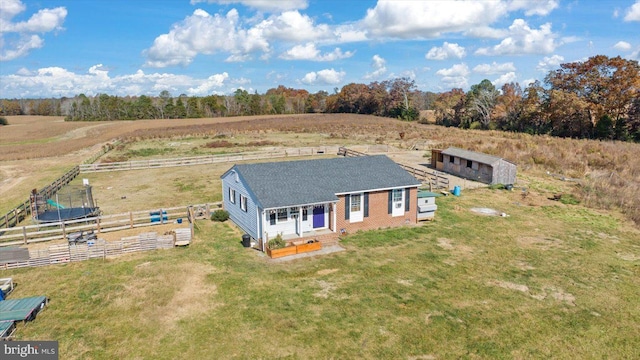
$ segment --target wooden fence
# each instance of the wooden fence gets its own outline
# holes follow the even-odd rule
[[[430,189],[449,189],[449,181],[448,177],[435,170],[426,170],[399,163],[398,165],[400,166],[420,181],[429,183]],[[367,154],[343,147],[338,148],[338,155],[348,157],[367,156]]]
[[[235,154],[215,155],[200,156],[164,159],[156,159],[106,163],[85,164],[79,165],[80,173],[116,171],[135,170],[172,167],[202,165],[218,163],[233,162],[287,157],[296,156],[307,156],[322,155],[330,153],[335,154],[338,150],[338,146],[328,147],[323,147],[295,148],[268,152],[240,153]]]
[[[0,218],[0,228],[9,228],[15,226],[31,215],[30,199],[28,199]],[[41,189],[37,194],[45,198],[50,198],[58,192],[63,187],[71,182],[79,175],[80,171],[79,166],[75,166],[61,177],[57,179],[49,185]]]
[[[407,165],[403,164],[399,164],[401,167],[411,174],[417,179],[423,182],[427,182],[429,185],[431,190],[440,189],[449,189],[449,178],[441,174],[437,171],[433,170],[429,171],[422,169],[417,168]]]
[[[155,232],[148,232],[136,236],[128,237],[124,237],[119,240],[106,242],[104,239],[98,239],[94,243],[76,244],[60,244],[52,245],[47,248],[29,250],[29,258],[17,261],[0,264],[0,270],[5,270],[26,267],[36,267],[82,261],[93,259],[104,259],[129,253],[159,249],[168,249],[173,248],[176,240],[175,234],[159,235]]]
[[[106,232],[172,223],[187,222],[195,218],[208,218],[212,211],[221,208],[221,202],[205,204],[138,211],[112,215],[108,215],[51,223],[15,227],[6,229],[0,237],[0,247],[30,244],[55,240],[66,239],[68,234],[83,231],[93,231],[98,234]]]
[[[337,146],[295,148],[269,152],[244,153],[221,155],[214,155],[165,159],[142,160],[134,161],[90,164],[86,163],[76,166],[51,184],[39,191],[38,195],[48,198],[52,197],[56,192],[76,178],[81,173],[134,170],[183,166],[203,165],[216,163],[233,162],[295,156],[309,156],[329,154],[335,154],[338,150]],[[0,229],[14,227],[31,215],[30,200],[28,199],[0,218]],[[95,160],[111,149],[111,147],[107,147],[90,159]]]

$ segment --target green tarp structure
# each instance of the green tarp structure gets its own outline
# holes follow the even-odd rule
[[[36,297],[32,297],[20,299],[15,299],[0,301],[0,322],[7,321],[22,321],[33,320],[34,316],[47,304],[47,298],[44,296],[38,296]]]
[[[10,336],[13,331],[14,327],[14,321],[3,321],[1,322],[0,323],[0,339],[4,340],[6,337]]]

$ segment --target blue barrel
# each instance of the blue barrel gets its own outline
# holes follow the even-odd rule
[[[155,222],[163,222],[168,220],[167,212],[166,211],[162,211],[162,218],[160,211],[153,211],[155,212],[150,212],[150,219],[152,223]]]
[[[461,192],[461,190],[460,186],[454,186],[453,193],[454,196],[460,196]]]

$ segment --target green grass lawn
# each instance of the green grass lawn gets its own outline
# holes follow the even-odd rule
[[[515,201],[515,194],[497,190],[480,189],[438,199],[439,208],[435,221],[416,226],[358,233],[347,236],[341,242],[346,251],[324,256],[274,264],[259,252],[241,247],[241,233],[227,223],[199,222],[196,240],[190,247],[144,253],[116,258],[0,273],[0,277],[12,276],[19,284],[12,298],[46,294],[52,301],[33,323],[18,328],[18,340],[59,340],[61,359],[203,359],[212,358],[365,359],[498,358],[640,358],[640,247],[638,233],[614,216],[552,201],[544,206],[524,206]],[[481,206],[507,213],[509,217],[490,217],[475,214],[468,209]]]

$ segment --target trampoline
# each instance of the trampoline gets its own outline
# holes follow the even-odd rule
[[[76,186],[68,185],[60,191],[56,193],[47,195],[49,193],[44,191],[39,192],[33,191],[30,199],[33,219],[38,222],[43,223],[50,223],[81,219],[96,216],[100,214],[99,208],[95,206],[92,194],[92,187],[88,185]]]
[[[66,220],[73,220],[87,217],[91,217],[99,214],[99,208],[65,208],[63,209],[58,209],[46,210],[38,215],[37,220],[44,223],[51,222],[58,222]]]

